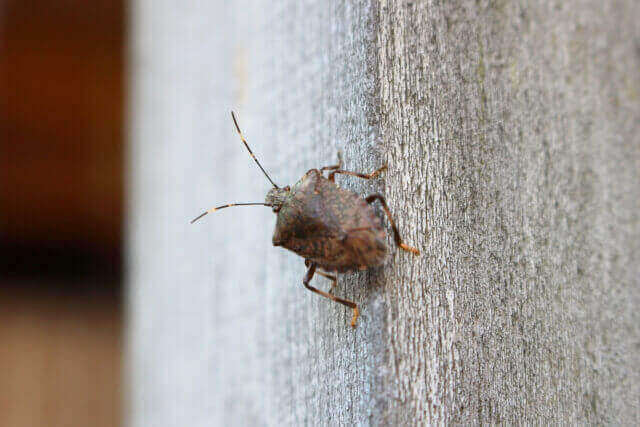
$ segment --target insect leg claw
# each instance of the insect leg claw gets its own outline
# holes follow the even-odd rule
[[[417,249],[407,245],[403,243],[402,243],[398,246],[402,249],[406,251],[414,253],[416,255],[420,255],[420,251]]]
[[[357,306],[353,308],[353,316],[351,321],[351,325],[354,329],[356,327],[356,323],[359,316],[359,311],[357,307]]]

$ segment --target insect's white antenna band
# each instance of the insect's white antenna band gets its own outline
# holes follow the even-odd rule
[[[208,210],[204,212],[189,222],[192,224],[206,215],[210,213],[216,212],[218,210],[230,207],[237,206],[261,205],[270,207],[271,205],[270,204],[260,203],[230,203],[232,204],[228,204],[215,207]]]
[[[235,116],[234,112],[232,111],[231,113],[234,124],[239,135],[242,141],[249,152],[251,156],[262,171],[267,178],[276,189],[279,188],[273,181],[269,176],[261,165],[252,151],[248,145],[240,129]]]

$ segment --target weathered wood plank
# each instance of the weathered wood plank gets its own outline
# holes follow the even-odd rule
[[[478,423],[493,422],[638,423],[640,316],[640,217],[640,104],[639,10],[635,1],[543,2],[533,7],[507,2],[305,2],[212,4],[139,0],[134,13],[130,244],[130,324],[131,420],[133,425]],[[361,303],[362,316],[357,330],[348,328],[349,312],[302,289],[303,260],[270,244],[274,215],[262,207],[227,209],[190,227],[187,222],[203,208],[229,201],[261,201],[270,186],[237,141],[228,113],[234,107],[251,146],[278,184],[292,183],[310,168],[332,163],[340,149],[350,170],[370,171],[386,162],[390,169],[377,183],[339,177],[340,184],[364,194],[384,190],[404,237],[424,252],[420,258],[393,251],[385,268],[340,277],[338,293]]]

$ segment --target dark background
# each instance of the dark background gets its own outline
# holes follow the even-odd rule
[[[122,1],[39,0],[33,1],[12,0],[0,3],[0,367],[0,426],[115,425],[120,424],[121,314],[123,191],[123,142],[125,42],[126,11]]]

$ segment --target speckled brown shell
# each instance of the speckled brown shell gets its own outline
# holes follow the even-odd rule
[[[340,188],[334,183],[323,177],[319,170],[311,168],[292,188],[287,198],[278,212],[273,241],[274,246],[282,246],[315,263],[324,270],[342,272],[367,268],[383,263],[386,253],[386,235],[379,219],[370,205],[356,193]]]

